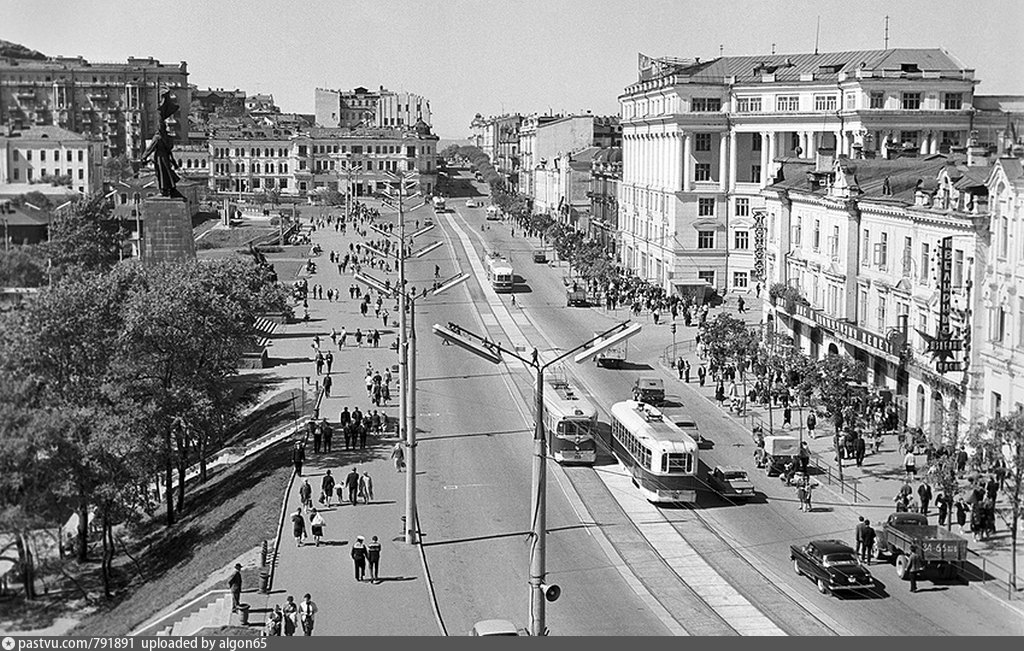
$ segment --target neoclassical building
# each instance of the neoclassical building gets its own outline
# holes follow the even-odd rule
[[[779,164],[788,159],[814,160],[818,152],[858,159],[889,159],[935,155],[965,144],[972,128],[983,142],[1002,152],[1012,122],[1020,122],[1020,113],[1008,115],[1004,109],[1014,98],[997,98],[974,105],[975,72],[942,49],[893,49],[880,50],[722,57],[710,60],[640,57],[637,81],[619,96],[623,129],[623,178],[620,190],[621,260],[626,267],[673,293],[700,283],[721,289],[747,289],[764,276],[764,201],[760,191],[775,180]]]

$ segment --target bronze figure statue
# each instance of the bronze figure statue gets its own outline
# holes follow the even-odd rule
[[[167,128],[167,120],[177,113],[179,107],[170,91],[165,91],[162,96],[162,101],[158,109],[159,117],[159,123],[158,132],[149,144],[140,159],[140,163],[144,164],[152,157],[158,185],[161,195],[165,197],[182,197],[175,187],[180,178],[174,169],[180,169],[181,163],[174,158],[173,151],[173,136]]]

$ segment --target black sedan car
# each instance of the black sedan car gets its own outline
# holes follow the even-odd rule
[[[791,545],[791,559],[794,565],[794,569],[798,575],[806,575],[817,584],[819,591],[823,594],[840,591],[866,590],[875,587],[875,581],[868,569],[861,564],[854,549],[840,540],[816,540],[801,546]]]

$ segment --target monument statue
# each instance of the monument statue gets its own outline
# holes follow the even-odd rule
[[[161,195],[165,197],[183,197],[176,189],[176,185],[180,178],[175,170],[181,168],[181,163],[174,158],[173,151],[174,138],[167,126],[167,121],[177,113],[179,109],[174,97],[170,90],[166,90],[162,95],[162,100],[158,109],[159,117],[158,132],[151,141],[144,152],[139,162],[144,165],[152,156],[158,185]]]

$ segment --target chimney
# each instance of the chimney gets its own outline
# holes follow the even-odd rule
[[[982,166],[987,165],[987,148],[978,145],[976,140],[972,140],[968,145],[967,150],[967,167]]]
[[[922,206],[926,207],[930,205],[930,197],[927,192],[924,191],[923,186],[923,180],[919,179],[916,184],[915,189],[915,206]]]

